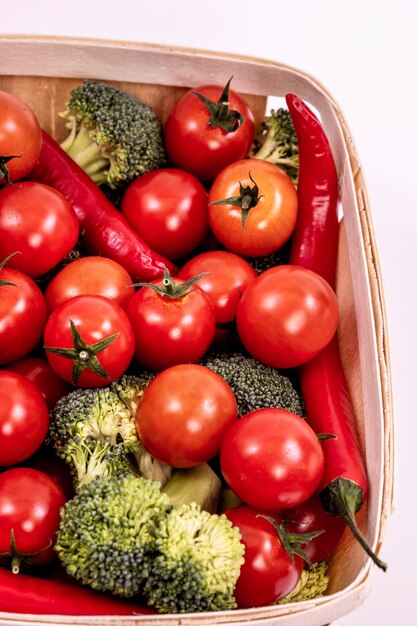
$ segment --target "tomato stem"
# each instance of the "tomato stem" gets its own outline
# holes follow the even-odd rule
[[[206,107],[210,113],[210,117],[207,123],[211,127],[215,128],[219,127],[227,133],[236,131],[243,123],[245,118],[240,112],[229,108],[229,90],[231,81],[233,77],[231,77],[226,84],[221,94],[217,103],[211,100],[206,96],[194,91],[192,93],[197,96]]]
[[[0,181],[4,178],[6,182],[6,184],[11,186],[15,186],[11,180],[10,181],[9,172],[6,164],[12,159],[17,158],[21,158],[22,154],[19,155],[1,156],[0,157]]]
[[[258,205],[260,199],[265,196],[259,194],[259,189],[257,184],[253,178],[250,171],[249,171],[248,175],[253,184],[253,188],[249,185],[243,186],[239,180],[239,195],[211,202],[209,206],[216,205],[228,205],[237,206],[242,209],[242,230],[244,229],[250,210]]]
[[[177,284],[167,268],[165,268],[161,285],[150,283],[136,283],[132,286],[139,287],[148,287],[152,289],[161,296],[165,296],[174,299],[182,298],[189,294],[192,286],[200,279],[207,274],[207,272],[201,273],[182,283]]]

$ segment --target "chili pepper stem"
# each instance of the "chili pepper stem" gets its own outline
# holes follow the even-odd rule
[[[385,572],[387,569],[387,564],[377,557],[370,547],[365,538],[362,534],[355,520],[355,514],[361,507],[363,500],[363,491],[361,487],[352,481],[344,478],[337,478],[327,485],[321,493],[320,497],[324,510],[334,516],[343,518],[350,529],[355,538],[375,564]]]

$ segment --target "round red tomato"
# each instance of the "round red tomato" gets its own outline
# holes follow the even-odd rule
[[[205,85],[185,93],[174,106],[168,117],[165,127],[165,145],[170,161],[178,167],[190,172],[203,181],[213,180],[221,170],[231,163],[247,156],[253,140],[255,131],[253,113],[244,99],[232,90],[227,94],[228,84],[225,91],[220,86]],[[210,100],[212,104],[204,103],[197,94]]]
[[[34,281],[21,272],[0,265],[0,366],[25,356],[34,348],[41,338],[46,321],[46,304],[42,293]]]
[[[275,165],[258,159],[247,159],[233,163],[220,173],[212,185],[209,196],[209,224],[216,238],[229,250],[237,254],[248,257],[254,257],[267,255],[277,250],[289,239],[295,227],[298,203],[296,190],[289,176],[281,169]],[[221,204],[212,204],[221,201]]]
[[[304,364],[321,351],[331,340],[336,330],[338,322],[338,309],[336,295],[327,282],[315,272],[297,266],[283,265],[268,270],[261,274],[244,293],[238,307],[236,319],[239,337],[247,350],[253,357],[266,365],[276,368],[291,368]]]
[[[102,387],[115,380],[125,372],[133,356],[134,342],[132,327],[124,310],[115,302],[100,296],[78,296],[65,302],[52,312],[46,324],[44,335],[44,343],[48,360],[53,369],[63,379],[80,387]]]
[[[142,287],[130,301],[127,312],[133,328],[135,339],[135,357],[140,364],[148,368],[159,371],[177,364],[199,361],[213,341],[216,325],[214,307],[209,298],[194,284],[187,287],[188,282],[165,275],[162,280],[152,283],[155,287]]]
[[[16,251],[21,253],[12,257],[9,262],[9,266],[36,278],[49,271],[70,252],[77,242],[79,234],[79,227],[77,218],[72,206],[61,193],[44,184],[33,182],[23,182],[14,187],[9,186],[0,190],[0,259]]]
[[[30,357],[14,362],[7,366],[7,371],[15,372],[23,376],[28,380],[35,385],[42,395],[49,409],[53,409],[58,400],[71,391],[71,386],[63,381],[54,371],[49,364],[47,360],[43,358]]]
[[[183,258],[192,252],[204,239],[208,230],[208,194],[199,180],[189,173],[178,169],[171,169],[167,168],[153,171],[137,178],[127,189],[122,199],[121,210],[132,227],[155,251],[171,260]]]
[[[6,471],[0,475],[0,553],[11,555],[13,572],[17,573],[21,562],[32,562],[39,565],[51,561],[54,557],[53,547],[60,521],[60,510],[66,501],[64,493],[52,479],[44,473],[34,469],[26,468],[17,468]],[[39,556],[33,556],[40,552]],[[13,536],[15,544],[13,547]]]
[[[244,291],[257,277],[257,273],[247,261],[232,253],[224,251],[212,251],[203,253],[195,257],[185,264],[178,275],[182,279],[187,280],[196,275],[206,273],[198,282],[198,287],[211,299],[215,308],[216,320],[217,324],[227,323],[234,320],[238,304]]]
[[[222,444],[220,455],[221,471],[228,485],[242,501],[251,506],[271,511],[278,511],[294,507],[308,499],[318,487],[324,470],[324,455],[316,434],[302,418],[286,410],[275,408],[255,410],[245,415],[228,430]]]
[[[139,436],[148,452],[160,461],[173,467],[184,468],[196,466],[212,458],[218,451],[226,431],[237,419],[237,403],[231,388],[219,375],[205,367],[193,364],[184,364],[169,368],[159,374],[147,387],[137,408],[136,421]]]
[[[13,182],[19,180],[28,174],[34,166],[40,154],[42,139],[40,125],[33,111],[21,100],[12,94],[0,91],[0,186],[8,181]],[[8,160],[10,156],[16,157]]]
[[[276,514],[267,513],[244,506],[240,506],[229,510],[224,513],[229,520],[239,529],[245,549],[244,560],[234,592],[234,596],[239,607],[246,608],[270,605],[290,593],[300,578],[303,567],[303,560],[296,554],[292,560],[285,550],[278,533],[273,524],[262,516],[266,515],[273,519],[279,527],[283,519]]]
[[[135,293],[135,289],[132,285],[133,281],[125,269],[115,261],[104,257],[82,257],[68,264],[51,280],[45,292],[45,297],[49,313],[69,299],[82,295],[99,295],[114,301],[125,309]]]
[[[48,408],[40,392],[34,385],[21,375],[13,372],[0,371],[0,466],[4,467],[17,464],[29,458],[40,446],[43,442],[47,433],[49,425],[49,417]]]
[[[315,562],[325,560],[329,558],[336,548],[343,534],[346,527],[346,523],[342,517],[336,517],[331,515],[324,510],[317,493],[306,501],[296,507],[287,510],[282,513],[283,518],[287,521],[289,531],[295,533],[308,533],[323,530],[323,533],[309,541],[303,546],[303,550],[311,562]]]

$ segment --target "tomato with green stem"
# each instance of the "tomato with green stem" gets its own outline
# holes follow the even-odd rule
[[[279,166],[257,159],[245,159],[233,163],[223,170],[214,181],[209,194],[209,224],[215,236],[227,250],[246,257],[255,257],[268,255],[280,248],[290,237],[295,227],[298,203],[296,190],[289,176]]]
[[[56,483],[47,475],[37,470],[29,468],[15,468],[3,472],[0,476],[0,558],[10,560],[13,573],[18,573],[22,563],[42,565],[54,559],[53,547],[60,520],[60,509],[66,503],[66,498],[63,492]]]
[[[52,312],[46,324],[44,335],[44,344],[48,361],[53,369],[60,377],[76,386],[83,387],[102,387],[115,380],[124,373],[131,361],[134,349],[134,337],[132,327],[124,310],[115,302],[101,296],[78,296],[65,302]]]
[[[243,506],[239,506],[224,512],[227,518],[239,529],[245,549],[244,561],[234,592],[235,599],[240,608],[247,608],[270,605],[287,595],[295,586],[300,578],[303,567],[303,559],[308,561],[304,551],[304,546],[314,537],[320,533],[297,534],[288,532],[286,525],[281,516],[276,513],[266,513],[261,510]]]
[[[165,127],[165,145],[170,161],[178,167],[191,173],[201,180],[206,181],[213,180],[221,170],[231,163],[247,156],[253,141],[255,130],[253,113],[245,100],[230,88],[231,78],[224,88],[214,85],[204,85],[186,92],[174,106],[169,115]]]
[[[130,301],[127,312],[133,328],[135,340],[135,357],[140,364],[147,368],[159,371],[177,364],[196,362],[203,356],[213,341],[216,325],[214,305],[197,284],[202,275],[195,276],[187,281],[172,278],[166,269],[162,280],[147,284],[139,283],[140,289]]]

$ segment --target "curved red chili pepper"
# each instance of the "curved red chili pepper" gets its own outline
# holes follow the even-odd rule
[[[286,100],[297,135],[299,150],[298,206],[297,225],[292,238],[290,259],[290,263],[302,266],[319,274],[328,281],[331,286],[335,289],[336,269],[339,229],[337,213],[338,189],[337,172],[328,140],[318,119],[299,97],[288,93]]]
[[[104,256],[117,262],[124,267],[134,281],[150,281],[161,277],[165,268],[169,268],[170,274],[175,275],[177,268],[169,261],[152,250],[133,230],[125,219],[90,178],[45,131],[42,131],[42,145],[40,157],[29,177],[32,180],[46,184],[61,192],[72,204],[84,233],[84,241],[90,253]]]
[[[121,600],[92,590],[88,588],[69,583],[48,580],[22,574],[14,574],[8,570],[0,568],[0,611],[13,613],[63,615],[122,615],[155,614],[154,610],[135,602]]]
[[[356,538],[375,563],[384,570],[388,567],[372,551],[356,524],[355,513],[360,509],[367,494],[368,483],[355,424],[354,413],[340,357],[337,341],[335,337],[327,347],[312,360],[300,368],[300,381],[308,422],[317,433],[331,433],[337,437],[323,442],[326,464],[321,486],[320,498],[324,509],[333,515],[343,517]],[[321,125],[316,117],[300,98],[293,94],[287,94],[286,100],[297,134],[299,146],[299,215],[292,243],[290,262],[317,272],[335,287],[339,229],[337,214],[337,173],[329,142]]]

